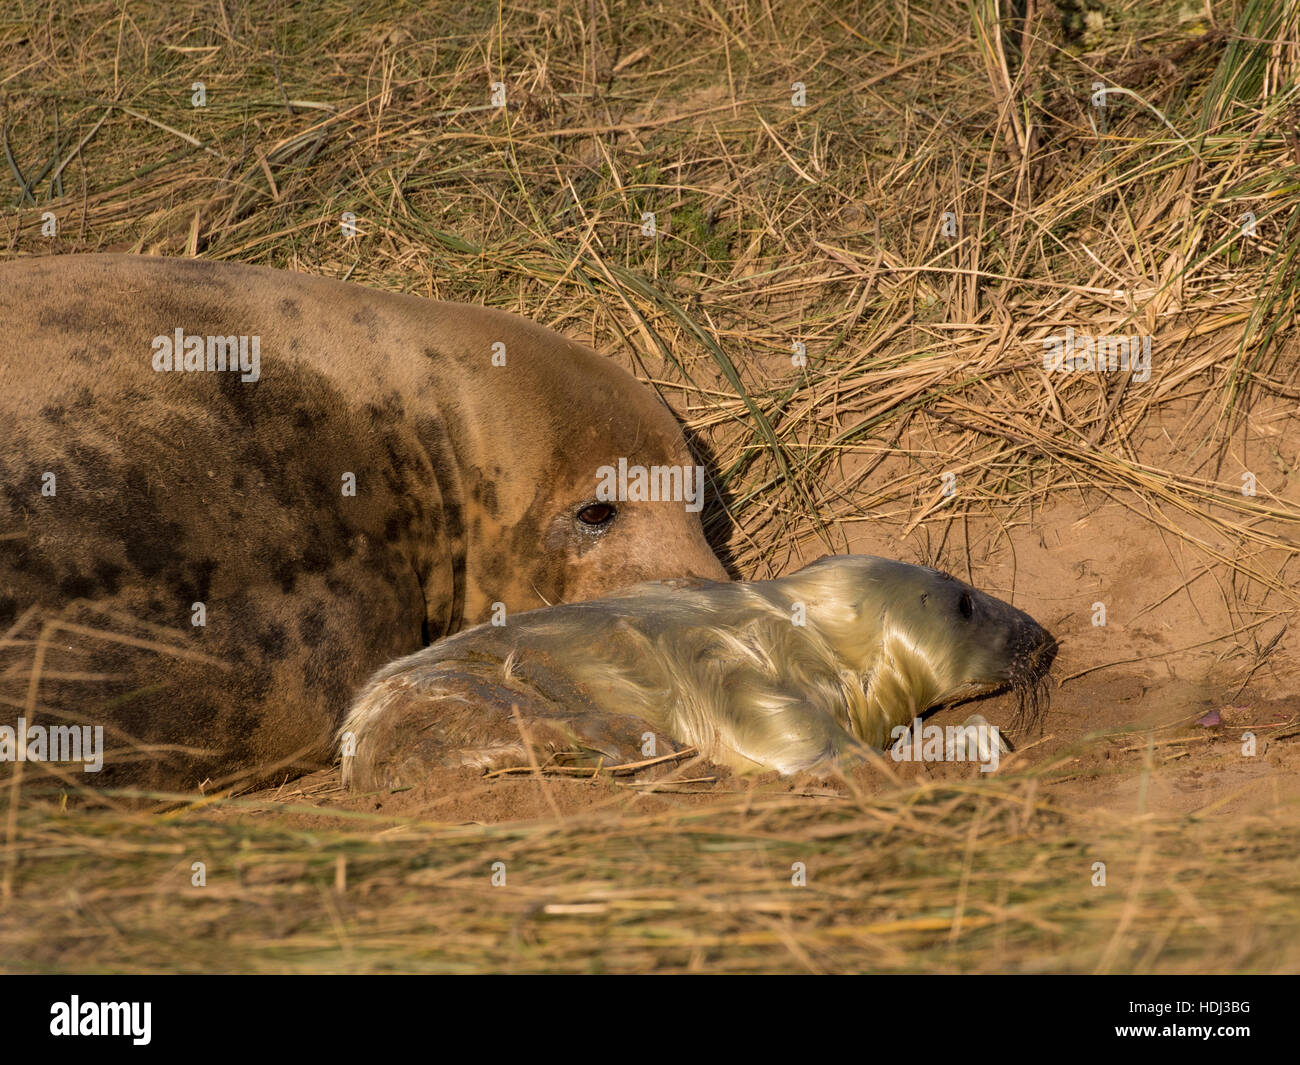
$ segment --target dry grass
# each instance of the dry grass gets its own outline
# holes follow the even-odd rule
[[[77,3],[38,9],[22,1],[0,20],[0,243],[6,255],[116,248],[263,263],[521,311],[609,350],[631,351],[712,459],[720,504],[708,516],[743,574],[767,576],[816,541],[841,551],[852,522],[893,518],[943,544],[954,522],[1026,520],[1054,492],[1109,497],[1142,514],[1259,606],[1300,606],[1287,570],[1300,547],[1300,508],[1267,490],[1244,497],[1226,445],[1259,399],[1300,400],[1295,315],[1300,282],[1300,6],[1292,0],[1187,5],[1116,0],[1092,28],[1038,0],[1017,20],[1006,2],[780,4],[767,0],[645,5],[569,0],[543,10],[370,2],[282,5]],[[112,808],[60,814],[34,800],[18,805],[6,862],[15,897],[0,919],[0,967],[12,969],[881,969],[900,970],[1296,968],[1296,858],[1270,825],[1135,821],[1083,826],[1046,804],[1029,778],[899,792],[857,804],[787,800],[570,826],[402,827],[385,832],[149,817]],[[1043,373],[1041,340],[1069,325],[1081,333],[1151,335],[1152,376]],[[1153,413],[1183,416],[1188,429],[1169,445],[1193,461],[1177,473],[1147,457]],[[1099,893],[1087,880],[1093,857],[1137,866],[1128,888]],[[192,860],[208,862],[209,888],[188,888]],[[489,888],[487,865],[507,861],[508,887]],[[788,886],[794,860],[808,862],[809,887]],[[58,241],[40,235],[44,210],[58,216]],[[491,106],[490,83],[504,82],[510,106]],[[362,236],[341,235],[343,213],[355,213]],[[1105,108],[1091,106],[1094,81],[1110,87]],[[655,212],[659,237],[642,235],[643,212]],[[942,473],[957,474],[957,498],[942,495]],[[792,83],[806,84],[807,106],[791,106]],[[190,106],[199,80],[208,106]]]
[[[627,813],[531,824],[442,826],[355,814],[296,827],[287,815],[232,824],[185,812],[149,821],[67,814],[39,806],[26,809],[17,899],[0,923],[0,954],[11,971],[165,972],[804,971],[1294,971],[1300,962],[1294,889],[1300,867],[1293,843],[1263,819],[1232,824],[1150,818],[1077,821],[1042,800],[1033,778],[909,789],[861,803],[823,802],[794,797],[737,800],[643,817]],[[1094,862],[1105,862],[1108,886],[1094,886]],[[195,862],[203,862],[206,885],[192,886]],[[796,862],[806,869],[806,885],[795,886]]]

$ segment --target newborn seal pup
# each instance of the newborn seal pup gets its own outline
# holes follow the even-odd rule
[[[1056,654],[1054,639],[1027,614],[940,571],[869,556],[826,557],[787,577],[757,582],[664,581],[648,583],[599,600],[528,612],[501,626],[481,625],[391,664],[374,675],[339,730],[344,781],[360,791],[413,784],[433,765],[497,767],[529,764],[524,735],[544,762],[548,753],[575,752],[616,765],[642,758],[642,734],[654,733],[663,754],[689,744],[716,762],[742,770],[775,769],[787,774],[829,764],[861,744],[884,748],[894,727],[908,724],[927,709],[1007,686],[1032,693]]]
[[[678,425],[656,395],[611,361],[550,330],[507,313],[259,267],[181,259],[96,254],[21,260],[0,265],[0,722],[0,772],[6,771],[4,739],[37,726],[104,727],[104,773],[90,777],[76,764],[61,767],[83,783],[182,788],[287,777],[330,762],[338,722],[360,683],[384,663],[493,615],[599,596],[638,581],[690,575],[727,579],[701,532],[698,490],[678,500],[599,494],[612,469],[673,470],[685,491],[702,484]]]

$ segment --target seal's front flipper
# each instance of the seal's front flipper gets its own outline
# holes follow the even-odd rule
[[[1012,748],[1003,737],[1000,730],[992,725],[980,714],[972,714],[963,722],[961,735],[962,751],[965,755],[965,760],[983,763],[996,763],[1001,754],[1010,753]],[[996,745],[996,755],[993,749]]]

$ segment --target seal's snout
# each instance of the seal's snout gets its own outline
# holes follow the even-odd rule
[[[1028,667],[1035,679],[1041,678],[1049,671],[1056,657],[1059,647],[1058,643],[1047,630],[1039,628],[1039,641],[1030,654]]]
[[[1035,684],[1048,674],[1058,650],[1057,642],[1048,631],[1027,615],[1021,614],[1022,622],[1011,642],[1010,650],[1012,658],[1011,681],[1015,686]]]
[[[998,640],[993,634],[998,625],[984,631],[984,637],[990,649],[997,648],[993,661],[1000,663],[1002,680],[1014,688],[1026,688],[1036,684],[1046,675],[1057,653],[1057,639],[1025,612],[996,599],[990,599],[999,609],[993,612],[1000,622],[1002,639]]]

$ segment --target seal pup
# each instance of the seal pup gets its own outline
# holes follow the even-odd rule
[[[381,664],[494,615],[594,597],[642,580],[690,575],[727,579],[701,531],[698,491],[681,500],[600,495],[610,469],[696,470],[677,422],[652,391],[611,361],[544,327],[498,310],[436,301],[258,266],[122,255],[69,255],[0,264],[0,626],[0,726],[77,725],[105,730],[104,772],[78,781],[176,788],[288,777],[330,762],[336,726],[361,681]],[[677,476],[687,491],[703,479]]]
[[[783,578],[758,582],[663,581],[646,583],[602,599],[529,612],[501,626],[480,625],[391,664],[376,673],[351,709],[339,733],[344,781],[359,790],[415,784],[431,765],[496,767],[528,764],[527,739],[543,758],[562,752],[619,765],[641,758],[644,733],[652,733],[666,752],[693,745],[713,761],[744,770],[775,769],[787,774],[830,764],[863,744],[882,749],[896,727],[909,724],[927,709],[1005,687],[1033,693],[1056,653],[1054,639],[1027,614],[940,571],[874,556],[829,556]]]

